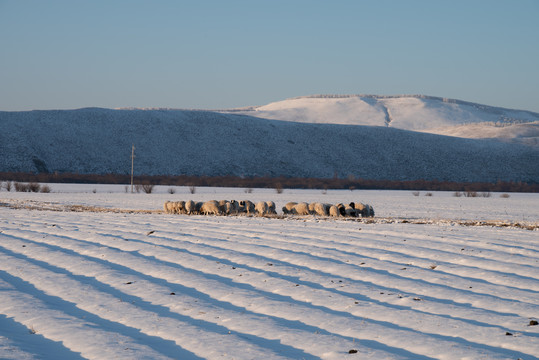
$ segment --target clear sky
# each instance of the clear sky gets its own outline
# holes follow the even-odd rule
[[[539,0],[245,0],[140,1],[136,0],[0,0],[0,110],[69,109],[84,107],[159,107],[216,109],[265,104],[291,97],[316,94],[425,94],[539,112]]]

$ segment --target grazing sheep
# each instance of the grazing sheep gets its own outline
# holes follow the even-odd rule
[[[227,201],[225,204],[223,212],[226,216],[227,215],[233,214],[234,211],[233,206],[231,202]]]
[[[351,203],[354,208],[363,216],[361,217],[365,217],[365,211],[366,207],[363,203],[359,202],[355,202]]]
[[[232,200],[228,203],[230,204],[230,209],[229,214],[237,214],[239,211],[239,205],[238,201],[234,200]]]
[[[174,203],[174,213],[179,214],[184,214],[185,212],[185,201],[179,201]]]
[[[221,211],[219,207],[219,203],[215,200],[211,200],[211,201],[204,202],[201,206],[199,212],[202,214],[206,215],[210,214],[217,215],[221,215]]]
[[[358,217],[358,213],[357,210],[353,207],[353,203],[344,206],[346,216],[354,217]]]
[[[239,202],[239,208],[240,212],[248,213],[249,214],[253,214],[255,211],[255,206],[251,201],[247,200],[244,200]]]
[[[314,206],[312,206],[313,210],[312,209],[311,213],[318,216],[326,216],[328,215],[328,211],[326,206],[324,204],[317,202],[311,204]]]
[[[373,217],[374,215],[374,211],[371,205],[360,203],[354,203],[354,208],[360,213],[362,217]]]
[[[195,212],[196,214],[200,214],[201,213],[201,209],[203,204],[203,202],[196,202],[195,205]]]
[[[298,204],[295,202],[288,202],[282,209],[283,213],[286,214],[291,214],[294,207],[294,206]]]
[[[310,214],[315,214],[315,210],[314,208],[316,203],[309,203],[308,205],[308,209]]]
[[[337,206],[335,205],[331,205],[329,209],[329,215],[333,217],[338,217],[340,216],[340,212]]]
[[[186,202],[184,207],[185,207],[186,214],[191,215],[195,213],[196,211],[196,204],[191,200],[190,200]]]
[[[174,212],[174,203],[169,201],[165,201],[164,206],[164,212],[170,214]]]
[[[310,214],[309,209],[309,204],[305,202],[302,202],[295,205],[292,210],[292,213],[298,215],[308,215]]]
[[[226,207],[227,209],[227,203],[230,203],[226,200],[220,200],[218,203],[219,208],[222,214],[227,214]]]
[[[346,211],[344,205],[341,203],[337,203],[339,204],[335,204],[335,205],[337,208],[339,212],[340,216],[346,216]]]
[[[273,201],[267,201],[266,204],[268,208],[267,213],[270,214],[277,214],[275,204]]]
[[[266,202],[260,201],[255,205],[255,209],[256,213],[260,216],[263,216],[267,214],[268,212],[268,207]]]

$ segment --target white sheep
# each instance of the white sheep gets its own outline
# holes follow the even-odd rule
[[[255,205],[255,209],[256,213],[260,216],[263,216],[267,214],[268,212],[268,207],[266,202],[260,201]]]
[[[179,214],[184,214],[185,212],[185,201],[179,201],[174,203],[174,213]]]
[[[310,214],[309,209],[309,204],[305,202],[302,202],[295,205],[292,210],[292,213],[298,215],[308,215]]]
[[[344,206],[346,216],[354,217],[358,217],[358,211],[353,207],[353,203]]]
[[[239,205],[240,207],[240,211],[249,214],[254,214],[255,212],[255,207],[254,203],[248,200],[242,200],[244,201],[240,201]]]
[[[219,204],[219,208],[221,212],[222,213],[227,214],[227,203],[229,203],[229,201],[225,200],[221,200],[217,203]]]
[[[323,204],[319,202],[314,202],[316,203],[312,203],[312,209],[311,213],[318,216],[326,216],[328,215],[328,211],[327,207]]]
[[[341,203],[337,203],[339,204],[335,204],[335,205],[337,208],[339,212],[340,216],[346,216],[346,211],[344,205]]]
[[[356,202],[352,204],[354,204],[354,208],[360,213],[362,217],[373,217],[374,215],[374,211],[372,207],[372,206],[358,202]]]
[[[329,215],[333,217],[338,217],[340,216],[340,212],[338,207],[335,205],[331,205],[329,209]]]
[[[217,215],[221,215],[221,211],[219,207],[219,203],[215,200],[211,200],[211,201],[204,202],[201,206],[199,212],[202,214],[206,215],[210,214]]]
[[[366,207],[363,203],[359,202],[351,202],[353,203],[349,203],[363,216],[361,217],[365,217],[365,211]]]
[[[295,202],[288,202],[282,209],[283,213],[286,214],[291,214],[294,207],[294,206],[298,204]]]
[[[267,201],[266,204],[268,208],[267,213],[270,214],[277,214],[275,204],[273,201]]]
[[[229,214],[237,214],[239,211],[239,205],[238,201],[234,200],[231,200],[229,203],[230,207]]]
[[[174,206],[173,202],[167,201],[165,201],[164,206],[164,212],[170,214],[174,212]]]
[[[188,215],[191,215],[195,213],[196,211],[196,205],[194,201],[190,200],[185,202],[185,210]]]

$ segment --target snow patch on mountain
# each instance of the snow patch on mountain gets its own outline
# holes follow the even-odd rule
[[[386,126],[406,130],[419,131],[468,138],[493,138],[536,146],[538,142],[537,133],[539,129],[539,114],[529,111],[515,110],[489,106],[458,100],[418,95],[385,96],[371,95],[317,95],[294,98],[244,110],[243,113],[263,118],[298,122],[377,126]],[[526,124],[515,129],[511,125]],[[459,127],[453,131],[452,127]]]

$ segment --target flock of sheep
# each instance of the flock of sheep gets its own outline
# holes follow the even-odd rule
[[[248,200],[237,201],[235,200],[223,200],[219,201],[213,200],[205,202],[195,202],[190,200],[188,201],[180,201],[172,202],[167,200],[164,204],[164,212],[170,214],[186,214],[191,215],[195,214],[210,215],[236,215],[243,214],[263,216],[273,215],[277,214],[274,201],[260,202],[255,204]],[[294,202],[288,202],[282,209],[283,215],[309,215],[339,217],[374,217],[374,211],[372,206],[358,202],[352,202],[347,205],[341,203],[332,205],[318,202],[309,203],[303,202],[298,203]]]

